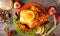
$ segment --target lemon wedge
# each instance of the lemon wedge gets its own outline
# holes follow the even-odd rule
[[[44,31],[44,27],[39,27],[36,32],[36,34],[42,34]]]
[[[29,10],[27,12],[26,10],[25,17],[27,20],[33,20],[34,19],[34,15],[33,11]]]

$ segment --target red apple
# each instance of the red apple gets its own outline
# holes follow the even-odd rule
[[[15,2],[14,4],[14,8],[18,9],[22,7],[21,6],[20,2]]]
[[[49,7],[48,11],[49,15],[55,15],[56,11],[57,12],[55,7],[54,6],[50,6],[52,7]]]
[[[57,17],[58,21],[60,21],[60,15],[59,13]]]

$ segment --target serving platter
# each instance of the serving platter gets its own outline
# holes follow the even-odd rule
[[[45,34],[50,34],[55,28],[56,27],[56,19],[55,16],[52,17],[52,16],[49,16],[49,21],[50,21],[50,29],[48,29],[47,33],[44,33],[44,35],[42,34],[44,36]],[[41,3],[43,2],[40,2],[39,3],[33,0],[33,1],[27,0],[27,1],[21,0],[23,2],[23,4],[28,4],[28,3],[37,3],[37,4],[41,4],[43,6]],[[48,8],[49,6],[55,6],[56,7],[55,3],[54,5],[48,5],[48,6],[45,4],[46,6],[43,7],[47,7]],[[54,18],[52,19],[52,18]],[[28,1],[29,1],[29,2]],[[48,3],[49,4],[49,3]],[[54,22],[54,23],[53,23]]]

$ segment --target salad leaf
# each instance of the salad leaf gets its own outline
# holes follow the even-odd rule
[[[26,34],[28,34],[30,36],[34,36],[34,35],[36,31],[37,30],[28,31],[24,31],[19,27],[16,25],[16,29],[17,33],[18,33],[24,36]]]
[[[17,20],[17,17],[13,19],[13,23],[16,24],[20,23],[19,22],[19,20]]]
[[[16,30],[18,33],[23,35],[24,34],[25,34],[23,30],[22,32],[22,29],[16,25]]]
[[[45,32],[50,26],[50,23],[47,23],[45,26],[45,30],[44,28]]]

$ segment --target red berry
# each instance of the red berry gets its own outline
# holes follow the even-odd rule
[[[57,17],[58,21],[60,21],[60,15],[59,13]]]
[[[51,6],[52,7],[49,7],[48,11],[49,15],[55,15],[56,11],[57,12],[55,7]]]

